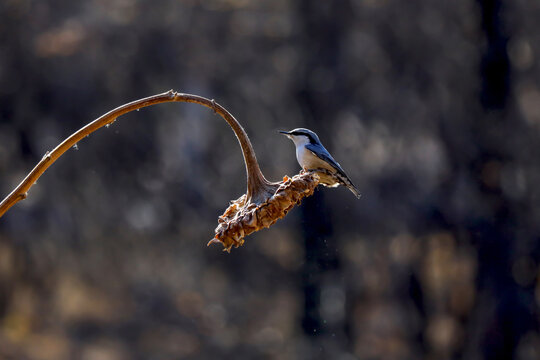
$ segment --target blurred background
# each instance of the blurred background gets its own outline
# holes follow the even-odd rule
[[[273,181],[298,172],[293,143],[276,132],[303,126],[314,130],[364,195],[358,200],[345,188],[319,190],[272,227],[249,236],[244,246],[227,254],[219,246],[205,247],[229,201],[245,193],[245,167],[237,141],[225,122],[205,107],[181,103],[164,104],[131,113],[88,137],[56,162],[30,191],[29,196],[0,219],[0,359],[58,360],[197,359],[540,359],[540,250],[540,66],[540,2],[529,0],[458,0],[444,3],[426,0],[253,1],[243,0],[84,0],[2,0],[0,12],[0,197],[6,196],[45,154],[78,128],[123,103],[171,89],[213,98],[225,107],[247,128],[265,176]]]

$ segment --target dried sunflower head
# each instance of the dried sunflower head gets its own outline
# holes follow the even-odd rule
[[[244,244],[244,237],[263,228],[269,227],[279,219],[284,217],[290,209],[301,202],[302,198],[312,195],[320,180],[319,175],[314,172],[307,172],[296,175],[292,178],[285,176],[282,182],[273,184],[276,188],[275,192],[262,202],[257,204],[247,200],[246,194],[233,201],[218,220],[218,225],[215,231],[215,237],[207,244],[220,243],[225,247],[224,251],[230,251],[233,246],[238,247]]]

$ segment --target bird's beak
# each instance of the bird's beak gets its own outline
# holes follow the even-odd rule
[[[288,138],[292,140],[292,138],[290,134],[290,132],[284,131],[279,131],[279,133],[283,134]]]

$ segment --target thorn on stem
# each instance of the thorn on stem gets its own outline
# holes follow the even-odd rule
[[[25,193],[21,193],[20,196],[21,200],[25,200],[27,198],[28,194],[27,192],[23,192]]]
[[[216,103],[214,99],[211,100],[212,106],[212,108],[215,115],[217,112],[216,107]]]

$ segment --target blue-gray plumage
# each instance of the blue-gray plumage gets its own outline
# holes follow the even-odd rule
[[[317,135],[311,130],[303,128],[299,128],[289,131],[279,131],[293,141],[296,147],[296,157],[301,167],[305,170],[316,170],[321,179],[321,183],[326,186],[333,187],[340,185],[346,186],[356,197],[360,197],[359,192],[340,165],[325,148],[320,141]]]

